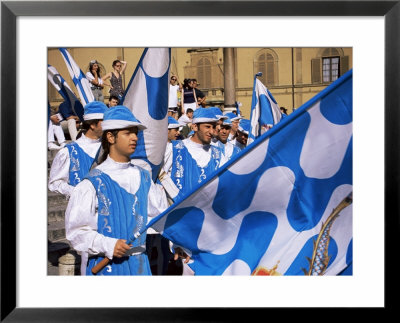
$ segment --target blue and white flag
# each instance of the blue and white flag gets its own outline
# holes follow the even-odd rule
[[[120,103],[129,108],[137,119],[148,128],[143,131],[139,132],[137,149],[131,157],[134,163],[147,169],[151,172],[154,181],[157,177],[160,166],[163,160],[167,142],[168,126],[168,119],[167,115],[168,109],[169,76],[170,60],[170,48],[146,48],[143,53]]]
[[[48,79],[53,86],[55,87],[59,94],[63,97],[64,101],[68,102],[71,108],[75,115],[79,117],[82,122],[84,121],[83,117],[84,109],[82,105],[79,100],[66,82],[64,78],[60,75],[56,68],[48,64]]]
[[[149,223],[154,228],[168,239],[190,251],[192,260],[189,265],[197,275],[327,275],[352,274],[352,142],[352,71],[351,70],[264,134],[234,157],[206,181]]]
[[[262,135],[262,134],[280,121],[282,117],[282,114],[279,106],[272,95],[269,91],[259,79],[257,79],[257,74],[254,79],[253,94],[252,98],[251,113],[250,119],[251,121],[251,126],[248,139],[247,146],[251,143],[258,137]]]
[[[78,92],[82,102],[83,107],[88,103],[94,101],[94,97],[92,92],[90,83],[80,68],[74,60],[68,51],[64,48],[59,48],[60,51],[65,62],[71,78]]]

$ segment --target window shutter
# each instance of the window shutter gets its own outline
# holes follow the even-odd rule
[[[346,73],[349,69],[349,56],[344,56],[340,58],[340,75],[342,75]]]
[[[312,83],[321,83],[321,60],[320,58],[319,58],[312,59],[311,64]]]

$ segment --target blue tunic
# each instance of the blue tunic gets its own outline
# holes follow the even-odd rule
[[[185,194],[191,191],[202,182],[219,167],[222,153],[218,147],[210,145],[211,153],[211,159],[205,167],[200,167],[190,153],[182,141],[178,140],[176,141],[172,141],[172,148],[173,154],[171,178],[180,191],[178,197],[181,197]]]
[[[141,176],[141,184],[135,195],[128,192],[123,188],[108,175],[97,169],[92,170],[87,177],[95,187],[98,200],[98,232],[104,236],[119,239],[126,239],[128,244],[133,240],[134,234],[144,228],[147,223],[148,196],[151,183],[151,178],[149,172],[139,168]],[[112,259],[107,266],[102,269],[97,275],[151,275],[150,267],[147,255],[143,252],[141,254]],[[89,259],[86,271],[86,275],[93,275],[91,269],[105,257],[100,256],[96,256]],[[132,244],[134,249],[139,250],[146,242],[146,233],[142,233]],[[143,247],[141,251],[146,251]]]
[[[241,149],[239,147],[232,145],[233,151],[232,149],[232,154],[229,156],[227,156],[225,149],[226,145],[221,142],[222,141],[217,141],[217,144],[219,148],[220,148],[222,152],[227,158],[229,160],[235,155],[241,151]]]
[[[84,179],[84,178],[88,173],[95,159],[90,156],[75,142],[70,143],[66,145],[69,153],[70,162],[69,175],[69,185],[75,186]]]

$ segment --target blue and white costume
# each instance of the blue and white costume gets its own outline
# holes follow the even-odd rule
[[[48,187],[50,191],[60,193],[64,195],[68,198],[70,196],[73,189],[78,183],[82,181],[89,171],[101,146],[100,139],[90,139],[83,134],[80,138],[75,141],[68,144],[58,152],[53,161],[50,172]],[[103,115],[107,108],[104,103],[96,101],[90,103],[85,106],[84,120],[103,119]]]
[[[129,163],[117,163],[109,157],[105,161],[94,169],[84,181],[77,185],[70,199],[66,213],[66,230],[67,238],[77,252],[86,253],[90,256],[105,255],[112,260],[115,244],[119,238],[128,240],[131,236],[146,225],[149,217],[157,216],[168,207],[164,191],[160,186],[152,183],[149,172]],[[145,233],[134,244],[131,250],[132,256],[128,257],[117,258],[101,271],[98,275],[129,275],[150,274],[147,257],[145,253]],[[91,274],[90,270],[102,257],[90,257],[87,272]]]
[[[218,142],[213,142],[212,145],[214,145],[220,148],[222,152],[225,156],[227,160],[230,160],[232,157],[233,156],[240,152],[242,150],[237,146],[233,145],[232,142],[228,141],[224,144],[220,141],[216,141]]]
[[[228,160],[230,160],[232,156],[233,156],[241,151],[242,150],[238,147],[232,144],[232,142],[228,141],[225,144],[216,138],[215,139],[217,140],[213,140],[211,144],[220,148],[222,152]],[[231,121],[227,116],[225,120],[223,120],[223,125],[232,127],[232,123]]]
[[[227,161],[226,157],[222,154],[221,149],[212,145],[205,145],[194,142],[190,137],[186,139],[174,141],[167,145],[164,160],[163,170],[170,176],[174,183],[180,191],[180,196],[189,192],[205,180],[206,178]],[[218,119],[209,108],[200,108],[195,111],[193,123],[212,122],[217,122]]]
[[[187,139],[180,141],[173,141],[171,146],[172,150],[172,160],[173,160],[171,172],[171,177],[175,184],[179,189],[181,194],[184,194],[190,191],[205,180],[212,173],[221,166],[221,162],[226,162],[225,158],[220,149],[211,145],[204,145],[193,142],[191,139]]]
[[[113,258],[114,249],[118,239],[126,239],[128,244],[135,234],[146,226],[149,217],[157,216],[169,206],[164,191],[160,185],[154,184],[148,171],[136,166],[129,162],[116,162],[109,155],[106,160],[91,171],[85,180],[77,185],[73,191],[66,212],[66,236],[75,250],[82,254],[82,260],[81,275],[91,274],[91,268],[105,257],[111,259],[110,263],[100,271],[97,275],[151,275],[148,259],[145,253],[146,232],[133,242],[132,248],[121,258]],[[129,127],[129,120],[109,120],[107,115],[119,110],[120,105],[104,113],[103,130],[115,129],[115,124],[123,128]],[[136,120],[135,126],[140,125]],[[109,124],[114,123],[114,128]]]

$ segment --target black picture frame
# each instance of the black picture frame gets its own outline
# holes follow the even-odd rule
[[[16,165],[17,161],[16,150],[16,103],[16,58],[17,54],[16,41],[16,20],[18,16],[107,16],[111,14],[117,16],[306,16],[385,16],[385,131],[384,179],[385,227],[385,264],[375,264],[371,255],[371,277],[373,273],[373,266],[385,266],[385,303],[384,310],[391,310],[394,306],[390,289],[396,287],[398,273],[394,271],[396,260],[398,256],[397,242],[392,237],[399,237],[399,128],[397,124],[399,120],[400,52],[400,1],[269,1],[97,1],[94,6],[92,1],[1,1],[1,8],[1,295],[1,321],[10,322],[129,322],[133,321],[160,322],[173,321],[177,322],[196,321],[237,321],[243,312],[246,316],[248,308],[178,308],[138,308],[52,308],[17,308],[16,275],[17,270],[16,257],[16,194],[17,188]],[[250,315],[258,316],[263,309],[249,309],[256,312]],[[382,311],[378,310],[378,314],[382,320]]]

